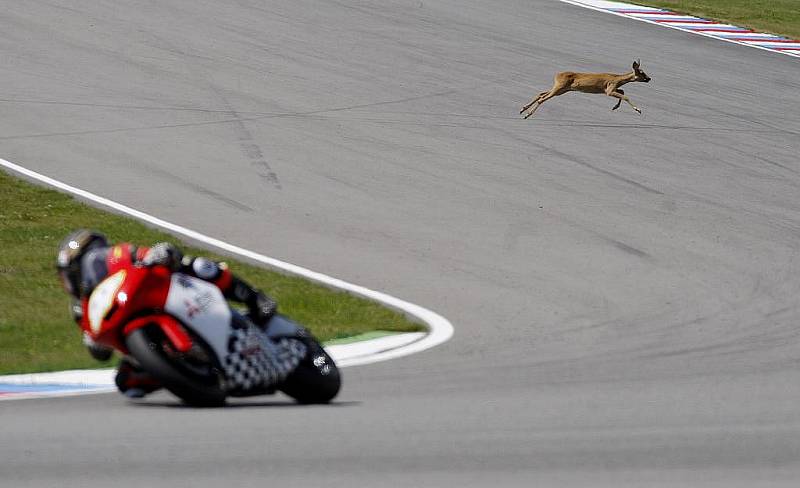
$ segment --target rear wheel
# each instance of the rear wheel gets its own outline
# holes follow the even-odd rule
[[[213,353],[208,345],[196,336],[192,337],[193,347],[185,353],[178,352],[157,324],[151,324],[135,330],[126,339],[126,344],[130,352],[145,370],[157,379],[164,387],[190,405],[211,407],[224,405],[226,396],[221,371],[216,367]]]
[[[299,403],[307,404],[328,403],[338,394],[341,384],[341,378],[339,370],[332,359],[316,340],[310,337],[301,338],[308,348],[308,353],[293,372],[286,378],[279,388],[283,392],[292,397]]]

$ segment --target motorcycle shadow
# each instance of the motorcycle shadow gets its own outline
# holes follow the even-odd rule
[[[301,404],[289,399],[285,400],[255,401],[244,401],[230,400],[224,405],[216,407],[207,407],[188,405],[177,400],[165,399],[141,399],[137,400],[130,400],[128,404],[135,407],[150,408],[166,408],[196,410],[223,409],[260,408],[294,408],[347,407],[358,406],[363,403],[359,401],[334,401],[324,404]]]

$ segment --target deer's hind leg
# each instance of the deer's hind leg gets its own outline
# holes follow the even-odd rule
[[[531,102],[521,108],[523,109],[520,110],[520,114],[524,113],[527,110],[534,104],[538,102],[540,98],[550,92],[548,91],[543,91],[531,100]]]
[[[558,96],[570,90],[562,88],[557,88],[555,87],[549,91],[544,93],[544,95],[540,95],[537,99],[536,104],[532,108],[523,118],[526,119],[533,115],[542,103],[556,96]]]

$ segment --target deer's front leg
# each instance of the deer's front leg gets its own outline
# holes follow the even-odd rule
[[[617,98],[629,104],[637,113],[641,114],[641,110],[633,104],[627,96],[621,93],[619,93],[615,91],[616,92],[609,93],[608,95],[612,97]]]
[[[615,106],[611,109],[612,111],[616,110],[620,107],[622,100],[623,99],[618,99],[618,100]],[[616,91],[624,95],[624,91],[621,89],[617,89]]]

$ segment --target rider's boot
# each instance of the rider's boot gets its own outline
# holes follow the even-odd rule
[[[140,398],[161,388],[162,386],[157,380],[148,373],[135,365],[126,358],[122,358],[115,379],[116,385],[119,391],[130,398]]]

